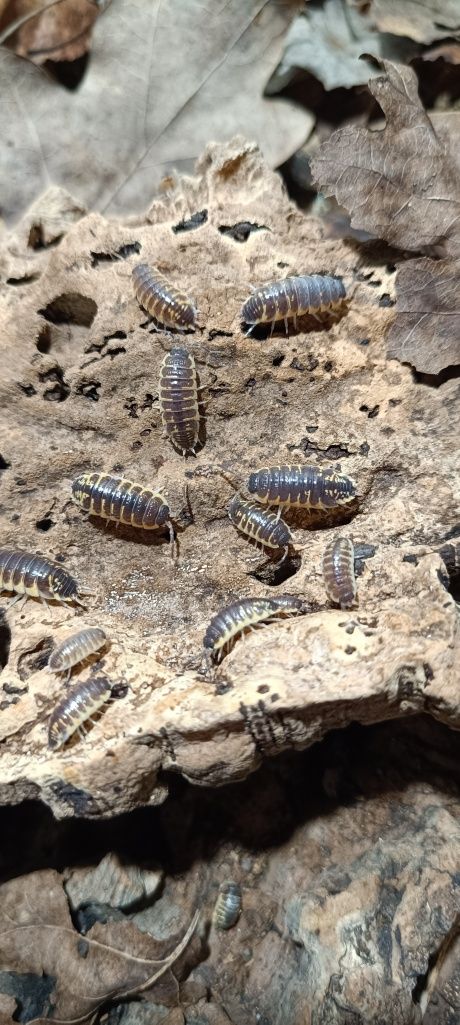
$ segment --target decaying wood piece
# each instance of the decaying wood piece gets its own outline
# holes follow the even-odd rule
[[[0,400],[10,411],[1,438],[1,544],[35,551],[56,560],[94,592],[78,614],[33,602],[6,614],[1,635],[10,652],[0,678],[0,802],[40,796],[59,815],[101,816],[164,800],[165,786],[156,779],[161,768],[173,768],[195,782],[214,786],[250,774],[265,756],[311,744],[330,729],[354,720],[365,722],[426,711],[458,728],[460,707],[454,672],[458,612],[440,577],[439,547],[454,535],[457,465],[451,439],[458,380],[432,389],[415,381],[409,368],[385,359],[384,332],[391,316],[395,272],[386,255],[369,257],[356,243],[327,239],[322,223],[297,211],[287,198],[278,177],[266,169],[255,147],[241,139],[206,150],[193,177],[172,183],[171,194],[155,201],[145,217],[119,224],[79,211],[58,217],[59,195],[69,211],[69,197],[52,190],[53,217],[63,238],[34,252],[25,221],[16,235],[2,235],[0,312],[2,335]],[[241,487],[255,468],[293,462],[332,466],[355,480],[359,498],[355,515],[340,513],[325,530],[322,513],[290,510],[286,515],[298,554],[276,571],[233,529],[226,511],[234,490],[218,466]],[[198,300],[200,328],[180,338],[195,358],[204,393],[206,437],[195,458],[185,459],[163,438],[157,388],[161,363],[177,337],[152,327],[133,295],[130,270],[141,260],[154,265]],[[116,643],[96,666],[75,671],[75,682],[91,672],[108,674],[116,698],[86,735],[53,754],[47,749],[47,721],[63,687],[44,667],[51,646],[94,619]],[[285,336],[283,324],[271,337],[244,337],[238,314],[251,286],[316,270],[340,277],[353,301],[338,321],[301,322]],[[167,535],[147,536],[85,517],[71,502],[71,480],[89,470],[123,476],[166,493],[178,527],[179,559],[172,570]],[[271,597],[288,592],[304,599],[310,612],[249,635],[235,647],[212,682],[205,674],[201,647],[204,628],[218,609],[240,597]],[[332,531],[353,539],[358,561],[358,605],[348,612],[330,608],[321,576],[322,555]],[[259,228],[240,235],[241,222]]]

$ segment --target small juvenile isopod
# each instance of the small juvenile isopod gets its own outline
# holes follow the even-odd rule
[[[242,895],[240,885],[234,882],[227,882],[220,885],[219,892],[213,914],[213,922],[216,929],[223,930],[227,930],[233,927],[236,923],[240,915],[242,906]]]
[[[315,274],[306,276],[292,276],[257,288],[242,306],[241,316],[244,323],[251,325],[248,335],[256,325],[263,323],[271,323],[273,332],[274,322],[284,319],[286,333],[288,329],[288,320],[292,317],[296,328],[296,317],[308,314],[315,316],[321,312],[338,308],[346,297],[345,287],[341,279],[332,276]]]
[[[184,347],[174,347],[165,357],[161,366],[159,384],[159,401],[162,420],[166,434],[175,448],[184,455],[194,453],[198,440],[200,425],[198,386],[198,379],[193,356]]]
[[[349,538],[341,537],[329,542],[324,552],[323,561],[323,573],[326,590],[329,598],[343,609],[351,607],[356,599],[357,589],[354,570],[354,547],[352,542]]]
[[[208,658],[218,658],[223,654],[224,648],[228,649],[238,634],[263,622],[267,622],[277,616],[299,613],[303,607],[302,599],[288,595],[283,595],[272,598],[262,599],[247,598],[238,600],[221,609],[211,620],[208,626],[203,639],[203,645]]]
[[[55,707],[50,717],[48,728],[48,744],[51,749],[56,749],[62,747],[72,735],[84,725],[111,697],[112,689],[111,685],[106,678],[100,677],[80,682],[68,691]]]
[[[69,573],[59,565],[44,557],[11,549],[0,549],[0,591],[8,591],[16,593],[17,597],[13,598],[10,603],[10,607],[23,596],[38,598],[45,602],[54,600],[64,603],[70,603],[83,604],[78,596],[83,590]]]
[[[107,636],[101,628],[87,627],[66,638],[52,652],[48,661],[48,669],[55,673],[67,672],[67,680],[69,679],[72,667],[86,659],[91,655],[103,648],[107,642]]]
[[[292,542],[291,532],[285,522],[276,514],[265,509],[255,503],[243,500],[237,492],[231,500],[228,509],[228,515],[235,527],[259,545],[283,553],[283,559],[288,553],[289,546]]]
[[[125,479],[97,473],[79,475],[72,483],[72,492],[74,500],[89,514],[103,518],[107,521],[112,521],[140,529],[153,530],[167,527],[169,531],[172,551],[174,550],[174,530],[172,525],[170,508],[161,494]]]
[[[280,465],[260,469],[250,474],[248,482],[248,491],[260,501],[270,505],[295,507],[330,509],[346,505],[356,498],[356,487],[349,477],[330,468],[323,469],[308,465]]]
[[[175,288],[159,271],[151,269],[147,264],[141,263],[134,268],[132,272],[134,289],[137,300],[154,319],[166,327],[179,330],[184,330],[195,327],[197,315],[197,311],[193,301],[180,291]]]

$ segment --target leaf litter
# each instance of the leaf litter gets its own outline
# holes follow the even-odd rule
[[[73,926],[61,876],[54,870],[44,870],[8,881],[1,886],[0,935],[0,964],[3,970],[14,973],[30,973],[55,979],[51,1000],[53,1016],[45,1020],[76,1023],[92,1017],[97,1009],[109,1001],[145,992],[161,980],[181,956],[190,942],[197,925],[198,913],[194,915],[190,924],[181,937],[173,936],[165,943],[140,930],[128,917],[123,921],[96,922],[83,937]]]
[[[6,221],[16,217],[51,183],[64,187],[79,201],[115,214],[143,211],[158,185],[171,169],[188,170],[210,139],[226,140],[237,131],[257,140],[272,168],[284,162],[307,138],[315,121],[311,113],[287,99],[269,100],[262,93],[281,56],[284,36],[297,7],[268,0],[228,0],[223,4],[207,4],[199,0],[154,0],[116,0],[95,23],[92,51],[88,69],[75,93],[58,88],[43,70],[5,50],[0,53],[0,132],[3,139],[2,214]]]
[[[92,29],[99,12],[96,4],[87,0],[53,0],[47,3],[42,0],[6,0],[6,4],[0,1],[0,43],[6,43],[19,56],[26,58],[37,64],[41,64],[47,61],[73,61],[87,53],[90,47]]]

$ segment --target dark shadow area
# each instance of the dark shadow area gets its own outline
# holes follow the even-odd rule
[[[56,324],[71,323],[90,328],[97,313],[97,304],[92,298],[76,293],[69,292],[61,294],[57,297],[44,308],[37,311],[39,315],[43,316],[47,321]]]
[[[141,249],[141,243],[140,242],[126,243],[113,252],[103,252],[91,251],[91,267],[97,267],[99,264],[116,262],[119,259],[125,259],[134,254],[139,254]]]
[[[4,668],[8,663],[11,640],[11,630],[8,624],[3,610],[0,610],[0,670]]]
[[[197,212],[188,219],[184,219],[180,222],[172,227],[172,230],[174,234],[195,230],[208,221],[208,211],[205,209]]]
[[[271,230],[265,225],[260,225],[253,223],[244,221],[231,225],[219,225],[218,229],[221,234],[232,239],[237,242],[242,243],[246,242],[250,235],[254,232]]]
[[[0,831],[3,841],[0,853],[0,871],[2,880],[50,866],[62,870],[66,865],[95,864],[109,851],[117,852],[122,859],[135,863],[159,862],[171,875],[188,871],[198,857],[210,858],[227,843],[238,843],[251,852],[267,851],[287,841],[299,826],[320,816],[329,816],[338,806],[362,806],[387,794],[394,795],[395,815],[399,796],[412,782],[425,782],[456,798],[460,789],[460,734],[424,715],[403,720],[395,720],[366,727],[356,724],[329,733],[323,741],[302,752],[282,754],[264,762],[260,769],[243,782],[220,788],[194,787],[170,772],[162,777],[171,789],[166,803],[158,807],[143,808],[108,820],[74,819],[56,821],[48,808],[36,800],[0,809]]]
[[[50,59],[45,62],[44,67],[50,76],[60,85],[70,91],[77,90],[82,81],[87,69],[89,58],[89,53],[86,53],[74,60],[56,61]],[[75,38],[60,44],[59,47],[75,41]],[[45,51],[40,51],[43,55]]]
[[[266,341],[273,337],[284,336],[284,338],[296,337],[301,334],[307,334],[315,332],[327,332],[347,315],[348,310],[345,303],[341,308],[331,312],[298,315],[294,324],[294,318],[288,319],[288,328],[287,332],[283,319],[273,322],[250,325],[243,321],[240,326],[243,334],[250,339],[257,341]]]
[[[250,577],[269,586],[279,586],[288,580],[296,574],[300,568],[301,562],[301,555],[292,549],[284,560],[278,560],[270,559],[246,574]]]
[[[458,379],[460,376],[460,365],[452,365],[445,368],[438,374],[428,374],[419,372],[412,367],[412,376],[414,381],[425,386],[437,388],[451,380]]]

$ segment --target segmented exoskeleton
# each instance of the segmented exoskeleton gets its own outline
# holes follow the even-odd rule
[[[277,552],[283,553],[283,558],[287,555],[292,539],[291,533],[287,525],[279,516],[263,508],[255,502],[245,501],[238,493],[233,496],[228,507],[228,515],[235,527],[262,547],[266,547]]]
[[[293,614],[297,614],[302,611],[303,601],[295,596],[284,595],[279,597],[255,599],[250,598],[240,599],[221,609],[211,620],[206,630],[203,641],[203,645],[208,658],[220,658],[225,648],[229,648],[238,635],[260,623],[267,622],[279,616]]]
[[[67,672],[67,680],[69,679],[72,667],[85,660],[91,655],[100,650],[107,644],[107,636],[101,628],[87,627],[64,639],[51,653],[48,662],[48,669],[55,673]]]
[[[198,379],[193,356],[184,347],[174,347],[166,355],[161,366],[159,384],[159,401],[162,420],[167,436],[175,448],[184,455],[194,453],[198,440],[200,425]]]
[[[42,556],[10,549],[0,549],[0,591],[11,591],[17,595],[10,603],[10,607],[23,596],[41,599],[45,602],[54,600],[63,603],[70,603],[83,604],[78,596],[83,590],[69,573],[61,566]]]
[[[351,607],[356,599],[357,589],[354,568],[354,547],[352,541],[348,538],[343,537],[331,540],[324,551],[323,562],[323,573],[326,590],[329,598],[343,609]]]
[[[342,305],[346,297],[345,287],[341,279],[332,276],[315,274],[306,276],[292,276],[257,288],[244,304],[241,311],[242,322],[251,325],[248,335],[257,324],[271,323],[273,328],[276,321],[283,319],[288,332],[288,320],[292,318],[296,327],[296,317],[306,314],[315,315],[327,310],[332,311]]]
[[[50,748],[55,749],[63,746],[69,738],[87,722],[110,699],[112,691],[111,685],[107,679],[101,677],[82,681],[66,692],[65,696],[56,705],[50,717],[48,728],[48,742]]]
[[[248,482],[248,491],[260,501],[272,505],[287,507],[297,507],[331,509],[350,504],[356,497],[356,487],[349,477],[330,468],[323,469],[309,465],[279,465],[281,466],[266,467],[251,473]]]
[[[217,900],[214,908],[213,917],[213,923],[216,929],[223,930],[227,930],[233,927],[236,923],[241,912],[242,904],[242,896],[241,887],[236,882],[226,882],[221,884]]]
[[[197,315],[197,311],[193,301],[171,284],[164,275],[155,269],[151,269],[147,264],[141,263],[134,268],[132,272],[134,290],[139,303],[158,322],[168,328],[179,330],[184,330],[195,327]]]
[[[139,529],[152,530],[168,528],[173,552],[175,538],[169,506],[161,494],[126,479],[98,473],[81,474],[73,481],[72,492],[74,500],[88,513],[102,518],[108,521],[113,521]]]

